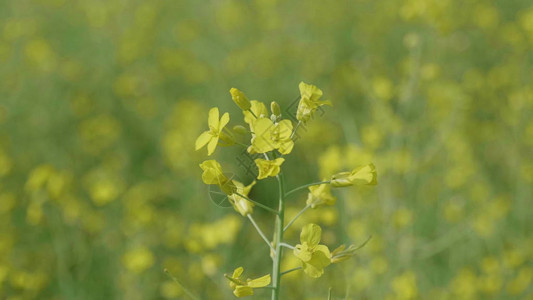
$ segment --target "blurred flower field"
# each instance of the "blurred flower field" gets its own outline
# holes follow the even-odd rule
[[[291,107],[299,95],[297,87],[300,80],[318,85],[333,104],[302,130],[290,159],[284,162],[287,186],[294,187],[326,178],[340,171],[373,162],[378,170],[380,185],[333,191],[338,200],[335,207],[308,210],[285,235],[297,244],[301,226],[311,222],[321,225],[323,243],[331,245],[370,242],[348,263],[330,266],[319,280],[295,272],[283,277],[282,299],[327,299],[329,287],[335,299],[533,299],[533,4],[527,0],[444,0],[322,1],[232,0],[202,1],[78,0],[0,0],[0,299],[188,299],[183,289],[162,271],[166,269],[200,299],[234,299],[225,276],[242,264],[253,279],[270,271],[270,265],[261,258],[270,254],[245,218],[231,208],[214,203],[201,179],[204,151],[194,151],[195,140],[205,129],[209,108],[215,106],[241,119],[243,113],[231,102],[230,87],[245,90],[249,98]],[[266,205],[275,206],[276,182],[268,179],[256,185],[249,196]],[[213,155],[223,165],[237,165],[243,151],[230,147]],[[287,202],[287,219],[295,215],[307,200],[305,192]],[[260,225],[269,222],[272,215],[258,209],[253,214]],[[247,183],[253,179],[244,167],[232,169]],[[282,265],[287,269],[299,263],[293,255],[286,255]],[[269,291],[259,291],[247,299],[268,299]]]

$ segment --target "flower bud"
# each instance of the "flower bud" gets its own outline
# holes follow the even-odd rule
[[[231,129],[236,133],[241,135],[245,135],[248,131],[244,126],[240,125],[236,125]]]
[[[354,185],[377,185],[377,175],[375,167],[373,164],[363,166],[359,167],[350,172],[343,172],[333,175],[331,179],[331,185],[334,187],[344,187]]]
[[[232,100],[244,111],[245,111],[249,110],[251,106],[250,102],[243,92],[235,88],[231,88],[230,91],[231,97],[232,95]]]
[[[280,107],[278,103],[274,101],[272,101],[271,104],[271,110],[272,114],[278,118],[281,116],[281,111]]]

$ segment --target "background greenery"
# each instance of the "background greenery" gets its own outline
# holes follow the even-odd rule
[[[233,126],[243,117],[227,93],[232,86],[244,90],[251,99],[279,102],[286,110],[298,95],[297,85],[301,80],[318,85],[335,105],[306,127],[284,167],[289,189],[371,161],[376,164],[380,185],[370,189],[342,189],[336,207],[310,211],[288,232],[288,241],[297,241],[299,227],[306,222],[316,222],[324,228],[324,242],[332,248],[341,243],[360,243],[373,234],[371,242],[350,262],[329,267],[318,281],[296,273],[283,277],[283,299],[326,299],[329,286],[335,299],[533,299],[532,185],[533,181],[533,9],[529,0],[425,0],[287,1],[265,0],[170,1],[102,0],[0,0],[0,299],[185,299],[184,292],[161,271],[166,268],[201,299],[229,299],[233,297],[223,275],[242,265],[250,277],[270,273],[268,251],[249,223],[230,208],[219,208],[210,201],[198,165],[205,157],[205,151],[193,152],[194,139],[207,127],[207,111],[212,105],[231,113]],[[252,180],[238,163],[240,148],[218,149],[215,157],[247,183]],[[271,206],[275,200],[275,182],[266,181],[253,189],[251,196]],[[256,208],[255,217],[270,236],[273,217]],[[289,200],[288,219],[304,205],[305,192]],[[257,291],[254,299],[268,298],[268,291]],[[296,264],[289,253],[283,267]]]

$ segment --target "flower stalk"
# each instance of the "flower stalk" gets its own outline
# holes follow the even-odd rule
[[[279,206],[278,213],[276,217],[275,226],[274,243],[275,249],[273,262],[272,275],[273,285],[274,289],[272,290],[271,299],[274,300],[278,300],[280,292],[281,272],[282,246],[284,222],[285,197],[284,191],[284,187],[282,173],[276,176],[278,181],[279,193]]]
[[[304,185],[301,186],[294,189],[290,191],[285,194],[285,197],[287,197],[295,192],[296,192],[300,190],[304,189],[308,187],[323,184],[328,184],[332,181],[320,181],[322,182],[317,182]]]

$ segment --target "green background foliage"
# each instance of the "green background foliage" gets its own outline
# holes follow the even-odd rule
[[[184,292],[161,271],[166,268],[201,299],[232,299],[232,294],[223,275],[242,265],[250,278],[270,273],[269,251],[247,221],[230,208],[220,208],[211,202],[198,165],[205,157],[205,150],[194,152],[194,140],[207,126],[207,110],[213,105],[231,113],[231,125],[242,124],[242,115],[227,93],[232,86],[243,90],[251,100],[278,101],[285,113],[297,96],[300,80],[317,85],[334,104],[302,131],[294,151],[283,166],[288,188],[329,177],[333,173],[371,162],[377,166],[379,185],[374,188],[351,188],[333,192],[339,199],[334,208],[320,208],[306,213],[287,234],[287,240],[296,243],[300,226],[312,221],[323,227],[323,242],[333,248],[342,243],[360,244],[371,234],[373,238],[352,261],[329,267],[322,278],[315,280],[296,272],[283,277],[283,299],[325,299],[331,286],[333,299],[532,299],[533,293],[532,181],[533,177],[533,7],[531,1],[425,0],[287,1],[265,0],[175,1],[95,0],[0,0],[0,299],[185,299]],[[242,148],[218,148],[215,157],[248,184],[252,179],[237,161]],[[250,196],[272,207],[276,201],[276,183],[268,179],[255,187]],[[305,191],[288,200],[287,219],[293,216],[305,203]],[[273,217],[256,207],[255,218],[270,236]],[[297,263],[288,251],[282,267],[288,268]],[[267,299],[269,291],[256,291],[255,299]]]

